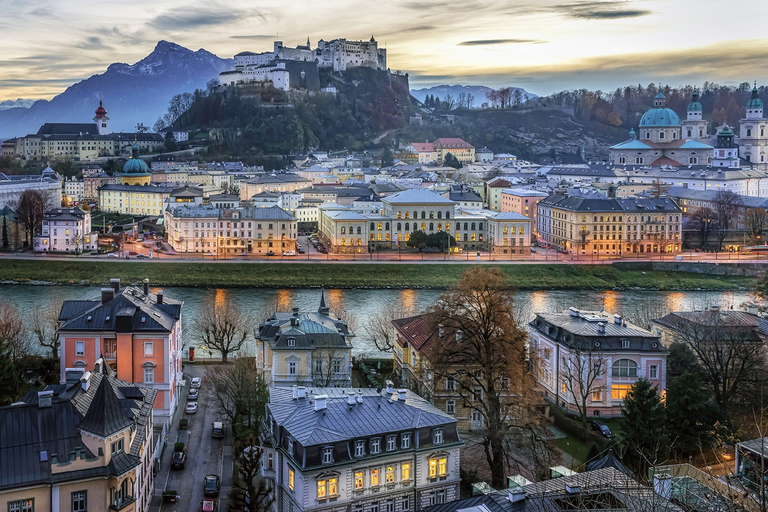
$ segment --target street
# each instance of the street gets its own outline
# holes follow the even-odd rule
[[[163,503],[157,510],[164,512],[190,512],[199,510],[203,497],[203,482],[206,475],[215,474],[221,477],[221,485],[216,510],[227,510],[232,486],[233,442],[230,426],[225,422],[225,438],[217,439],[211,437],[212,422],[222,420],[210,405],[206,392],[207,383],[204,374],[207,366],[186,364],[185,369],[185,378],[187,385],[183,392],[184,398],[178,406],[183,410],[187,403],[186,397],[192,377],[202,377],[202,383],[198,403],[198,411],[194,414],[182,414],[190,420],[187,429],[190,433],[185,468],[177,470],[170,469],[173,446],[178,434],[178,420],[171,427],[168,439],[168,444],[163,454],[160,473],[155,480],[155,496],[159,495],[165,490],[176,490],[180,499],[175,503]]]

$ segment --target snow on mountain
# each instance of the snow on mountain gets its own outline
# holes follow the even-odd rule
[[[0,101],[0,111],[15,108],[29,108],[37,100],[29,99],[25,99],[19,98],[15,100],[10,100]]]

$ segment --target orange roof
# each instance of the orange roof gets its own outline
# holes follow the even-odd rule
[[[405,347],[406,340],[415,350],[421,350],[432,339],[436,338],[437,334],[432,325],[428,314],[419,315],[395,320],[392,322],[398,334],[397,341],[401,347]]]
[[[650,166],[664,166],[662,165],[671,166],[682,166],[682,164],[666,156],[663,156],[650,163]]]
[[[469,149],[473,148],[473,146],[460,138],[439,138],[434,141],[435,147],[446,149],[456,149],[460,148]]]
[[[410,145],[418,152],[435,152],[435,145],[432,143],[411,143]]]

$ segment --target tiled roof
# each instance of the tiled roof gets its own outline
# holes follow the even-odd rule
[[[612,146],[608,149],[617,150],[630,150],[634,149],[641,150],[647,150],[652,148],[648,145],[636,139],[630,139]]]
[[[469,149],[473,148],[473,146],[460,138],[439,138],[434,141],[435,148],[448,149]]]
[[[408,189],[382,198],[382,202],[393,205],[402,204],[410,205],[411,204],[430,204],[453,205],[456,203],[430,190],[418,189]]]
[[[266,174],[246,180],[245,183],[252,184],[264,184],[287,183],[307,182],[311,181],[296,174],[290,173],[280,173],[278,174]]]
[[[653,167],[662,166],[671,166],[678,167],[682,165],[681,163],[666,156],[663,156],[648,164]]]
[[[418,152],[425,152],[431,153],[436,151],[435,146],[433,143],[411,143],[410,145]]]
[[[405,347],[405,341],[416,350],[420,351],[424,349],[428,349],[431,344],[438,339],[438,333],[428,314],[419,315],[393,320],[392,322],[398,334],[397,342],[403,347]],[[453,335],[451,334],[445,340],[452,339]]]

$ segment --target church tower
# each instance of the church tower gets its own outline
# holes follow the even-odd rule
[[[753,165],[762,170],[768,170],[768,122],[763,115],[763,103],[758,94],[758,90],[755,84],[750,100],[746,103],[746,117],[740,121],[740,131],[739,156]]]
[[[97,126],[99,136],[100,135],[105,135],[110,133],[108,125],[109,119],[106,114],[107,114],[107,110],[103,106],[103,100],[100,99],[99,107],[95,111],[96,116],[92,119]]]
[[[682,122],[682,138],[687,139],[701,140],[707,138],[708,122],[703,119],[703,108],[699,100],[699,92],[694,90],[691,103],[687,106],[687,119]]]
[[[735,142],[735,135],[728,125],[723,125],[718,131],[716,135],[717,141],[712,162],[712,167],[739,168],[739,162],[738,147]]]

